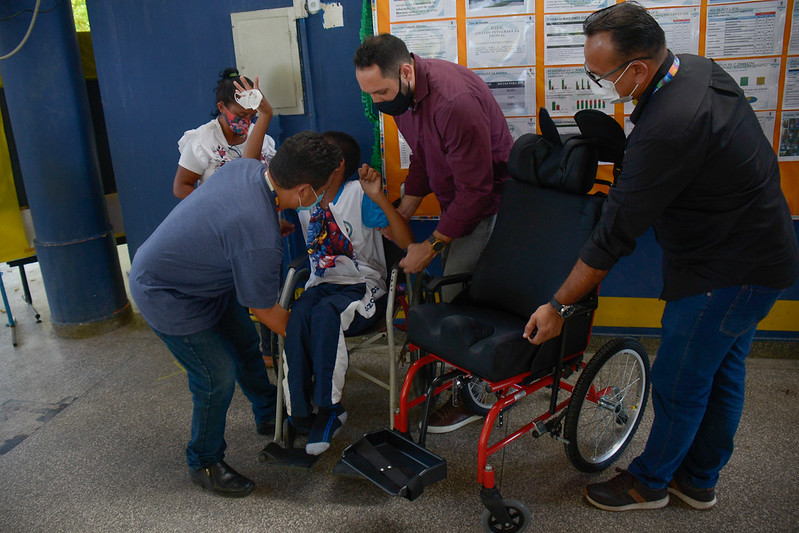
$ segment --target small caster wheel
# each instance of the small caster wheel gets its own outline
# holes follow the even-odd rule
[[[502,503],[510,516],[511,521],[507,523],[502,523],[492,515],[488,509],[485,509],[482,515],[482,524],[486,532],[491,533],[511,533],[522,532],[526,530],[530,522],[531,515],[529,509],[522,503],[513,499],[502,499]]]

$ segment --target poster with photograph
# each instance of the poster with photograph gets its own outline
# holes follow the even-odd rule
[[[422,20],[448,18],[455,18],[456,14],[456,3],[451,0],[390,0],[390,18],[392,22],[404,22]]]
[[[780,58],[762,58],[760,59],[736,60],[721,60],[717,62],[738,84],[743,90],[747,99],[755,110],[763,110],[776,109],[777,103],[780,63]]]
[[[516,17],[504,17],[484,19],[468,19],[466,23],[467,45],[467,67],[472,68],[508,66],[531,66],[535,64],[535,17],[531,15]]]
[[[404,41],[409,51],[424,58],[444,59],[456,63],[458,62],[457,32],[456,20],[449,21],[438,21],[408,24],[391,24],[391,33]]]
[[[559,65],[580,64],[584,63],[584,54],[583,50],[585,41],[582,26],[586,16],[584,13],[576,14],[545,15],[545,30],[544,44],[545,48],[544,61],[546,65]]]
[[[778,157],[780,161],[799,161],[799,111],[782,112],[781,118],[780,135]]]
[[[466,17],[479,16],[488,16],[514,14],[532,14],[535,10],[535,0],[466,0]]]
[[[488,69],[474,71],[485,81],[506,117],[511,116],[520,116],[535,115],[536,111],[535,102],[535,71],[531,68],[517,68],[513,69]]]
[[[778,55],[782,50],[786,11],[785,1],[769,1],[740,4],[712,6],[707,7],[707,23],[705,56],[715,58]]]

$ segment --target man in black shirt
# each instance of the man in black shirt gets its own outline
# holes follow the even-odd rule
[[[597,507],[610,510],[651,509],[666,506],[671,492],[695,508],[707,509],[716,503],[715,488],[721,468],[729,461],[744,402],[745,363],[758,322],[766,316],[783,289],[792,285],[799,275],[799,248],[787,204],[782,193],[777,158],[744,94],[733,79],[711,60],[693,55],[674,56],[666,47],[664,32],[641,5],[629,1],[593,13],[584,21],[586,70],[594,93],[615,103],[638,100],[630,120],[636,125],[628,140],[621,174],[611,190],[599,224],[581,252],[579,261],[551,302],[535,310],[523,335],[536,345],[561,333],[561,311],[593,289],[620,258],[633,252],[636,239],[651,225],[664,252],[662,299],[667,300],[662,320],[662,342],[651,374],[655,420],[644,452],[613,480],[587,486],[586,499]]]

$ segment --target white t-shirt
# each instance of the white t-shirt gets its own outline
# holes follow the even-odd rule
[[[248,137],[243,144],[230,145],[226,139],[219,121],[215,118],[198,128],[186,131],[178,142],[178,147],[181,155],[178,164],[190,171],[200,175],[198,186],[227,162],[241,157],[247,145]],[[269,135],[265,135],[261,152],[261,161],[268,165],[275,152],[275,141]]]
[[[312,254],[311,259],[311,275],[305,287],[309,288],[322,283],[340,284],[346,285],[366,282],[367,287],[378,289],[373,294],[376,299],[386,292],[386,269],[382,237],[377,228],[388,226],[388,221],[382,210],[364,193],[358,179],[343,183],[334,201],[329,204],[329,208],[341,233],[351,244],[354,255],[353,259],[342,254],[320,259],[333,264],[327,264],[324,269],[319,268],[320,258]],[[305,235],[307,236],[311,213],[299,210],[298,215]]]

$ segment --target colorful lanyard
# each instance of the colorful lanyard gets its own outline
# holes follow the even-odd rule
[[[279,198],[276,192],[274,187],[271,182],[268,175],[268,171],[265,171],[264,178],[272,194],[276,209],[278,211],[280,210],[279,205]]]
[[[666,74],[656,85],[654,90],[652,94],[654,94],[662,87],[671,81],[678,71],[680,66],[680,62],[679,58],[675,55],[673,63],[669,70]]]

